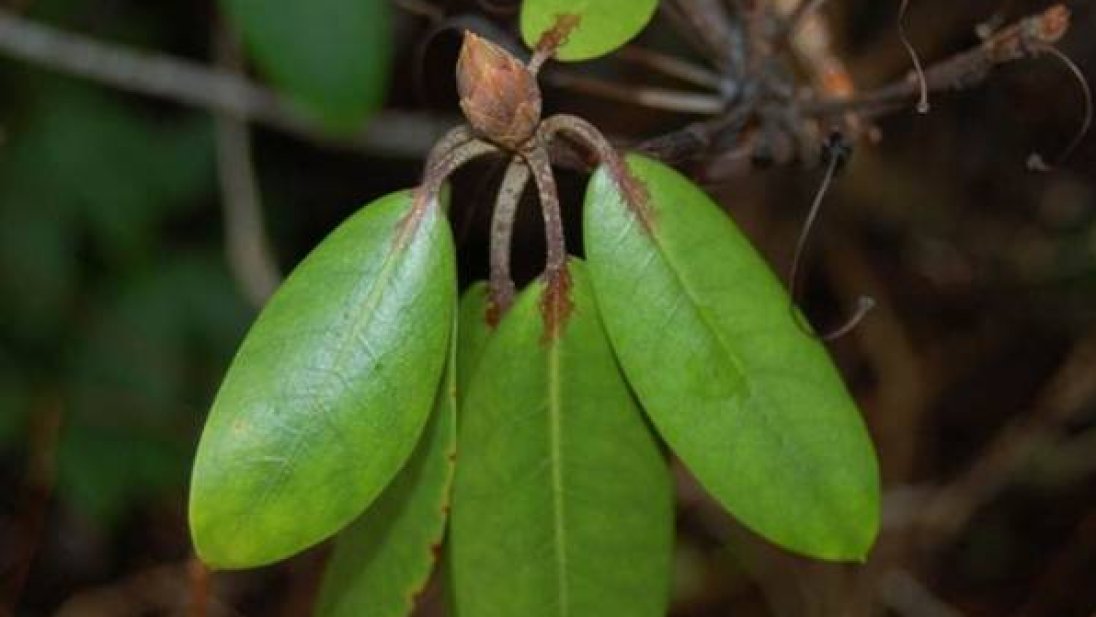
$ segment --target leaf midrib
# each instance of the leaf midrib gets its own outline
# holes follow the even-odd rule
[[[657,232],[647,232],[641,229],[639,234],[648,238],[676,284],[683,292],[697,317],[718,343],[718,347],[722,354],[740,375],[749,400],[758,396],[758,392],[748,374],[744,369],[744,364],[721,334],[720,329],[713,326],[713,322],[696,298],[695,294],[690,287],[658,237]],[[789,448],[780,431],[775,430],[774,425],[764,405],[755,405],[758,411],[755,415],[763,421],[769,433],[774,435],[786,459],[792,462],[801,477],[810,477],[812,471],[808,463],[799,457],[794,448]],[[815,495],[815,504],[828,504],[827,500],[823,499],[816,483],[804,481],[805,489]],[[627,225],[632,226],[641,224],[626,203],[622,203],[627,214]],[[612,187],[622,200],[626,199],[625,194],[613,182]]]
[[[548,365],[548,408],[549,430],[549,455],[552,461],[553,531],[554,548],[556,556],[556,572],[559,595],[558,602],[558,615],[567,615],[569,603],[569,592],[567,578],[566,530],[564,520],[563,488],[564,489],[562,450],[560,356],[561,341],[557,337],[549,346],[547,355]]]
[[[393,242],[386,252],[381,266],[360,305],[362,309],[352,323],[348,335],[342,338],[330,369],[321,380],[321,386],[314,391],[320,393],[326,392],[331,386],[337,367],[342,364],[350,346],[349,341],[356,341],[363,330],[372,320],[376,312],[375,308],[392,279],[398,261],[396,257],[411,250],[410,246],[421,229],[423,221],[420,219],[412,230],[407,231],[408,242]],[[304,430],[300,431],[290,443],[283,463],[277,473],[272,475],[264,485],[261,493],[245,516],[240,517],[238,529],[242,529],[268,501],[278,494],[279,488],[285,486],[284,482],[305,440],[306,434],[311,434],[312,423],[307,423]],[[402,230],[397,228],[406,223],[398,218],[395,238],[400,238]],[[312,402],[316,403],[316,396],[311,396]],[[370,353],[375,363],[377,358]]]

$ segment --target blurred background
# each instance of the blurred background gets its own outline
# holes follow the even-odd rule
[[[0,616],[186,615],[195,584],[185,516],[185,487],[197,436],[216,386],[248,324],[280,276],[355,208],[387,192],[416,184],[431,141],[458,121],[453,69],[463,27],[514,45],[517,1],[355,0],[375,6],[377,33],[357,38],[323,21],[338,2],[294,3],[291,17],[307,53],[281,62],[261,36],[249,37],[243,53],[235,32],[247,2],[140,2],[133,0],[0,0]],[[754,538],[715,508],[683,472],[679,474],[678,550],[672,615],[1093,616],[1096,612],[1096,137],[1090,136],[1050,172],[1032,173],[1024,163],[1037,151],[1051,164],[1085,120],[1085,90],[1054,56],[1026,49],[1016,61],[960,76],[958,92],[933,92],[931,113],[916,114],[911,96],[861,119],[850,162],[834,183],[804,262],[803,307],[821,330],[840,322],[864,293],[878,306],[852,333],[830,345],[861,405],[879,449],[885,488],[884,530],[867,564],[841,567],[799,560]],[[632,50],[596,62],[549,69],[543,79],[547,110],[581,114],[622,144],[641,144],[719,115],[735,105],[734,63],[716,62],[689,16],[696,7],[720,5],[733,41],[748,49],[757,26],[778,30],[785,3],[668,0]],[[672,161],[705,184],[781,274],[789,272],[798,233],[824,171],[818,155],[825,125],[794,116],[791,128],[765,120]],[[824,54],[784,54],[768,68],[812,102],[827,99],[817,60],[833,55],[861,93],[904,80],[911,66],[895,24],[900,2],[833,0],[823,6]],[[1043,11],[1050,3],[1018,0],[920,1],[910,7],[904,24],[927,67],[979,46],[980,37]],[[275,567],[213,577],[211,614],[307,616],[326,553],[322,547]],[[461,257],[462,284],[485,276],[489,207],[505,164],[490,160],[462,170],[454,180],[452,219]],[[1070,2],[1073,21],[1058,46],[1088,76],[1096,75],[1096,12],[1089,2]],[[534,203],[527,203],[517,233],[516,273],[526,281],[542,267],[543,245]],[[559,172],[573,251],[581,252],[578,210],[586,175],[572,164]],[[706,77],[684,84],[652,60],[652,50],[704,70]],[[287,61],[335,68],[302,83],[284,70]],[[436,584],[421,597],[420,615],[443,615]],[[752,5],[765,23],[742,24]]]

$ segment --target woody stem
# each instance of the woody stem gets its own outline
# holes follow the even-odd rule
[[[474,159],[487,154],[497,152],[498,148],[492,144],[474,137],[463,138],[472,133],[462,133],[461,129],[467,129],[467,127],[458,127],[441,139],[431,151],[422,182],[416,191],[412,214],[419,217],[427,205],[435,203],[443,183],[456,169]]]
[[[565,240],[557,188],[551,167],[549,154],[538,134],[520,154],[531,171],[538,190],[539,199],[545,226],[546,248],[545,276],[551,278],[563,270],[566,264],[566,255]]]
[[[429,151],[424,169],[424,176],[423,185],[427,182],[426,176],[430,174],[431,169],[437,165],[440,159],[453,152],[456,148],[476,139],[476,135],[471,127],[465,124],[462,124],[451,129],[440,138]]]
[[[564,114],[559,114],[543,120],[537,132],[537,139],[546,144],[558,135],[563,134],[574,142],[592,152],[598,162],[606,167],[611,179],[620,189],[625,201],[644,227],[649,231],[652,225],[652,213],[647,204],[648,195],[645,186],[634,177],[627,166],[624,158],[608,141],[597,128],[581,118]]]
[[[490,248],[490,273],[489,288],[490,306],[489,321],[496,323],[509,308],[514,298],[515,288],[511,273],[511,253],[514,224],[519,203],[530,176],[530,169],[521,157],[516,156],[511,161],[506,171],[499,190],[491,223]]]
[[[597,128],[585,120],[579,117],[565,114],[557,114],[542,121],[538,132],[546,142],[561,134],[587,149],[595,156],[599,163],[605,164],[609,169],[615,180],[622,184],[627,175],[627,171],[622,157]]]

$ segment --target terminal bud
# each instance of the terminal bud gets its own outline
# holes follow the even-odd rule
[[[504,49],[466,30],[457,66],[457,84],[461,108],[472,127],[484,137],[510,150],[516,150],[533,135],[540,120],[541,108],[541,95],[534,76],[524,64]]]

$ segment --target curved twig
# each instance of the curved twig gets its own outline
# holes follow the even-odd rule
[[[540,132],[520,154],[520,155],[530,170],[538,190],[539,200],[545,227],[546,251],[545,273],[548,278],[552,278],[566,267],[566,247],[557,187],[552,171],[550,157]]]
[[[874,299],[867,296],[859,296],[856,310],[841,326],[824,335],[818,335],[809,324],[805,323],[806,319],[796,307],[796,299],[799,294],[801,266],[811,234],[820,213],[823,200],[839,170],[846,161],[849,153],[839,143],[829,145],[829,162],[822,182],[813,200],[797,241],[789,278],[789,311],[795,323],[804,334],[826,341],[838,339],[852,331],[875,305]]]
[[[520,200],[530,177],[529,167],[521,157],[515,156],[508,166],[499,189],[491,224],[490,244],[489,307],[488,322],[496,325],[512,304],[515,293],[515,288],[511,273],[511,254],[514,225]]]
[[[416,190],[412,209],[408,216],[411,222],[419,220],[425,212],[428,206],[437,202],[437,197],[445,180],[458,168],[471,161],[482,156],[500,151],[495,145],[477,138],[466,139],[471,133],[470,127],[462,126],[452,130],[430,151],[422,182]]]
[[[896,25],[900,40],[910,58],[914,68],[914,75],[917,81],[919,90],[919,99],[915,110],[922,114],[926,114],[930,111],[929,90],[923,67],[918,53],[909,38],[905,28],[905,16],[908,10],[909,0],[901,0],[900,6],[896,20]]]
[[[561,133],[592,153],[597,162],[606,166],[612,178],[620,189],[627,203],[644,227],[649,231],[652,227],[652,214],[647,203],[648,196],[644,185],[633,177],[620,153],[614,148],[597,128],[582,118],[565,114],[558,114],[543,120],[540,132],[548,142]]]
[[[1081,125],[1070,142],[1056,158],[1054,166],[1059,165],[1068,159],[1083,140],[1091,128],[1094,114],[1092,92],[1088,82],[1083,73],[1074,61],[1051,44],[1037,48],[1037,52],[1046,52],[1060,60],[1073,75],[1083,94],[1084,113]],[[1041,155],[1034,153],[1028,158],[1028,168],[1034,171],[1048,171],[1053,167],[1047,164]]]

